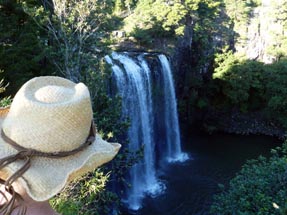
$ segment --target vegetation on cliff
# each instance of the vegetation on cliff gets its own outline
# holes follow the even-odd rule
[[[211,119],[210,113],[216,113],[216,111],[230,113],[242,114],[257,113],[261,120],[269,121],[273,125],[273,129],[280,127],[286,128],[286,124],[284,100],[286,90],[284,85],[285,81],[286,65],[286,33],[287,28],[286,21],[286,5],[279,1],[244,1],[226,0],[220,10],[220,16],[214,20],[210,19],[209,21],[219,23],[218,20],[225,20],[220,22],[221,26],[225,26],[228,30],[213,34],[210,40],[202,40],[203,45],[198,41],[194,40],[190,51],[182,50],[191,57],[185,57],[179,64],[178,90],[179,102],[182,118],[192,122],[198,116],[200,116],[199,120],[202,120],[208,130],[220,129],[220,120],[218,125],[209,123],[206,119]],[[204,114],[201,115],[193,114],[199,111]],[[209,45],[211,45],[210,49],[205,48]],[[279,132],[268,132],[268,134],[275,133]],[[195,31],[193,37],[197,36]],[[257,129],[254,133],[259,133]],[[267,134],[263,130],[262,134]],[[241,132],[244,133],[253,133],[251,132]]]
[[[285,98],[287,97],[286,82],[287,61],[282,59],[282,60],[267,65],[261,62],[246,59],[237,57],[230,52],[228,52],[217,56],[215,60],[216,64],[216,68],[213,74],[214,82],[216,82],[218,93],[220,97],[215,96],[212,102],[215,106],[217,104],[219,108],[225,108],[236,109],[242,112],[251,112],[260,111],[264,117],[268,118],[273,122],[277,121],[285,128],[287,128],[286,107],[287,109]]]

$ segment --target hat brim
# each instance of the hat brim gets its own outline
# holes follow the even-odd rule
[[[97,134],[94,142],[82,151],[74,155],[62,158],[55,158],[33,157],[31,161],[31,166],[17,181],[26,191],[29,196],[36,201],[44,201],[49,199],[61,191],[69,181],[81,176],[85,173],[93,170],[103,164],[108,162],[113,159],[120,149],[121,145],[117,143],[110,143],[105,141]],[[0,134],[0,159],[10,155],[16,154],[17,150],[12,147],[4,141]],[[1,174],[6,175],[5,177],[9,177],[23,166],[24,161],[19,160],[10,164],[1,171]],[[0,129],[2,128],[2,124],[7,114],[0,114]]]

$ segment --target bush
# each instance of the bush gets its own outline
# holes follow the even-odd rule
[[[215,195],[213,204],[211,207],[211,214],[230,215],[232,214],[237,215],[280,215],[287,215],[287,142],[282,148],[279,147],[272,150],[272,155],[270,159],[264,157],[260,157],[257,159],[251,160],[246,163],[236,177],[230,181],[229,189],[224,189],[223,185],[219,186],[224,190],[219,194]]]
[[[266,105],[265,88],[266,82],[265,78],[266,74],[265,69],[266,69],[263,63],[255,61],[241,59],[235,56],[231,52],[227,52],[217,57],[216,62],[218,64],[212,77],[219,80],[218,82],[221,87],[222,94],[226,96],[226,100],[230,105],[239,107],[241,111],[250,111],[254,110],[263,109]]]
[[[286,82],[287,78],[287,62],[286,60],[282,60],[267,66],[268,69],[266,73],[266,79],[268,80],[266,84],[266,97],[268,98],[268,102],[267,106],[269,114],[271,118],[276,118],[286,128],[287,128],[287,116],[286,118],[287,110],[287,104],[286,100],[287,92]]]
[[[287,61],[283,60],[269,64],[264,64],[261,62],[251,60],[247,60],[234,55],[232,52],[227,52],[216,56],[215,63],[215,67],[213,75],[213,79],[210,84],[215,84],[219,90],[218,92],[213,92],[213,99],[211,103],[218,108],[226,107],[230,109],[240,110],[242,112],[252,112],[254,111],[261,112],[265,118],[275,122],[279,122],[282,127],[287,128],[287,100],[286,102],[287,92],[286,82],[287,78]]]
[[[50,202],[55,209],[60,213],[64,215],[76,215],[74,214],[83,215],[88,215],[95,214],[93,215],[105,214],[109,214],[110,210],[109,206],[119,200],[117,196],[113,193],[105,190],[106,184],[109,178],[109,174],[104,174],[101,170],[96,170],[96,171],[87,175],[80,179],[76,180],[68,186],[55,198],[53,198]]]

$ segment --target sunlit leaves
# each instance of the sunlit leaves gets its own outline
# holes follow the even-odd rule
[[[234,107],[243,111],[249,111],[260,110],[264,112],[265,116],[282,124],[286,129],[287,125],[287,104],[286,100],[287,94],[287,64],[286,60],[281,60],[272,64],[264,64],[261,62],[254,61],[241,58],[233,54],[231,51],[218,55],[215,60],[215,70],[213,77],[220,88],[221,93],[224,97],[222,99],[225,103],[230,104]]]
[[[270,159],[264,157],[260,157],[257,159],[248,161],[234,179],[232,179],[228,189],[224,189],[221,185],[222,192],[215,196],[215,200],[211,208],[212,214],[219,214],[223,215],[234,214],[263,215],[280,215],[286,214],[287,210],[287,171],[287,158],[286,151],[287,145],[286,142],[283,148],[277,148],[272,150],[272,155]]]
[[[138,34],[135,32],[139,32],[143,35],[142,31],[146,30],[151,38],[158,37],[179,37],[184,35],[184,31],[187,23],[187,19],[191,18],[194,24],[195,25],[199,26],[203,29],[213,29],[214,19],[219,13],[222,2],[221,0],[214,1],[208,0],[187,0],[183,1],[177,0],[170,1],[162,0],[150,1],[152,0],[146,0],[142,1],[139,1],[134,10],[132,14],[125,19],[125,30],[132,35],[138,38]],[[206,32],[201,30],[199,34],[205,34]]]
[[[225,79],[229,72],[230,74],[231,72],[231,68],[239,63],[239,59],[231,52],[233,51],[228,51],[221,54],[216,54],[215,57],[215,70],[214,68],[213,78]]]
[[[108,205],[117,201],[116,194],[106,191],[106,184],[110,177],[110,173],[106,174],[102,171],[98,169],[92,173],[90,173],[81,178],[74,181],[61,192],[57,198],[53,198],[50,202],[55,209],[59,212],[64,215],[71,215],[80,214],[84,215],[95,214],[93,215],[108,214],[110,210]]]

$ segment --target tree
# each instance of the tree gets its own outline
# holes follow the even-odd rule
[[[115,0],[114,7],[115,12],[118,13],[119,13],[124,10],[124,2],[123,4],[122,0]]]
[[[217,54],[215,60],[215,65],[216,67],[213,74],[213,77],[220,88],[221,91],[224,96],[222,99],[226,105],[230,105],[234,108],[240,108],[241,111],[245,112],[247,111],[262,110],[267,107],[267,101],[268,99],[266,93],[266,71],[263,63],[242,58],[239,57],[233,54],[231,50],[227,52],[222,54]]]
[[[99,0],[52,0],[51,2],[48,0],[42,0],[42,7],[36,10],[30,7],[26,3],[25,7],[26,11],[34,17],[38,24],[47,30],[49,37],[50,58],[53,63],[61,74],[67,78],[76,82],[83,81],[85,80],[89,70],[96,67],[101,55],[105,54],[103,45],[107,37],[108,23],[112,9],[112,2],[108,0],[101,1]]]
[[[270,29],[270,41],[267,48],[267,53],[273,57],[274,57],[276,62],[283,58],[287,56],[287,36],[286,38],[287,30],[287,2],[282,0],[276,1],[270,1],[269,12],[268,14],[272,21],[274,27]]]
[[[126,24],[126,31],[132,33],[133,29],[142,30],[146,30],[150,32],[150,33],[155,32],[150,36],[154,37],[179,37],[183,36],[186,23],[186,19],[191,17],[194,23],[199,21],[206,22],[202,20],[211,20],[215,18],[219,11],[218,8],[222,1],[220,0],[213,1],[209,0],[187,0],[183,1],[179,0],[172,1],[160,0],[153,1],[149,0],[142,0],[144,1],[139,1],[132,15],[126,18],[125,22]],[[213,25],[209,25],[210,28]]]
[[[28,3],[28,1],[20,1],[13,0],[9,1],[0,1],[0,69],[2,69],[6,72],[0,74],[0,79],[5,78],[5,81],[10,83],[4,95],[14,94],[19,89],[21,85],[32,77],[47,74],[48,69],[52,67],[47,60],[45,51],[38,38],[44,35],[42,30],[37,26],[32,18],[27,14],[25,12],[22,7],[21,2]],[[32,3],[29,3],[32,7],[37,8],[41,6],[36,1],[32,1]]]

